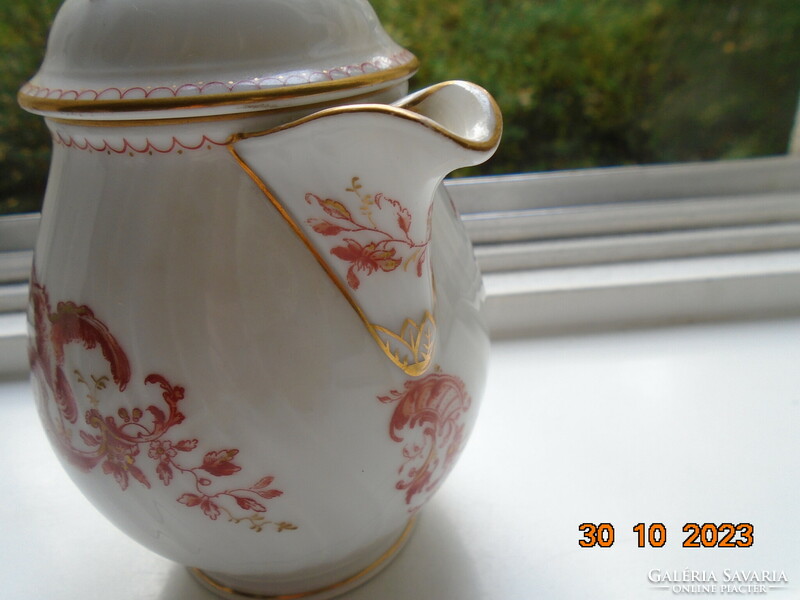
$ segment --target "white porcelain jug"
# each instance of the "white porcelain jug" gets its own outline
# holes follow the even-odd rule
[[[417,512],[451,470],[472,428],[485,379],[488,339],[481,315],[482,285],[467,236],[440,181],[452,169],[485,161],[498,145],[502,123],[495,103],[482,88],[463,82],[444,83],[403,98],[417,59],[388,39],[367,2],[318,0],[67,0],[55,20],[42,70],[19,92],[22,107],[45,116],[55,144],[35,258],[30,301],[31,363],[42,422],[68,473],[89,499],[122,530],[156,552],[188,566],[202,583],[224,597],[332,597],[376,574],[405,543]]]

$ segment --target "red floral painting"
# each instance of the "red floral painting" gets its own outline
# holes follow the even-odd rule
[[[396,489],[405,491],[405,500],[412,512],[420,507],[432,494],[450,471],[464,444],[464,419],[472,401],[461,379],[453,375],[441,373],[432,373],[419,379],[407,381],[402,390],[392,390],[388,395],[377,398],[383,403],[396,404],[390,423],[389,432],[392,440],[404,444],[402,452],[404,460],[398,470],[402,478],[396,484]]]
[[[374,194],[364,193],[359,177],[352,177],[351,186],[344,190],[356,197],[357,206],[348,205],[339,200],[321,197],[312,193],[305,194],[306,202],[317,206],[326,216],[322,218],[310,218],[305,221],[317,234],[328,237],[337,237],[339,244],[331,249],[330,253],[349,264],[346,275],[347,284],[353,289],[358,289],[361,282],[359,275],[368,276],[377,272],[390,272],[400,268],[404,270],[413,269],[418,277],[422,277],[429,240],[428,236],[422,241],[411,239],[412,214],[402,203],[379,192]]]
[[[263,516],[268,510],[268,501],[281,496],[283,491],[273,487],[273,475],[263,476],[247,487],[227,487],[219,481],[243,470],[237,462],[238,449],[203,450],[200,440],[178,436],[179,427],[187,418],[178,406],[185,401],[185,389],[172,383],[161,374],[151,373],[144,378],[144,389],[134,397],[144,397],[148,388],[160,390],[162,398],[143,407],[119,408],[112,415],[103,411],[103,401],[110,394],[125,391],[131,383],[132,369],[126,353],[107,327],[88,306],[62,300],[52,310],[47,290],[33,278],[30,307],[34,330],[30,348],[30,360],[33,372],[43,391],[41,411],[49,437],[70,463],[88,473],[99,466],[103,473],[114,478],[122,492],[135,482],[150,490],[156,477],[164,487],[179,481],[184,488],[176,501],[188,507],[195,507],[213,521],[224,515],[233,523],[246,522],[254,531],[262,531],[267,524],[279,531],[297,528],[292,523],[269,521]],[[69,365],[65,350],[69,344],[77,344],[87,351],[99,349],[109,369],[105,374],[85,374]]]

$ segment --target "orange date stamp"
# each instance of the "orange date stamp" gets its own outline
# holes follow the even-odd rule
[[[682,548],[748,548],[754,544],[754,525],[746,522],[735,524],[726,522],[719,524],[686,522],[681,529],[685,535],[682,541]],[[610,523],[587,523],[579,524],[578,529],[583,535],[578,541],[579,546],[585,548],[607,548],[614,545],[616,535],[614,526]],[[662,522],[638,523],[631,529],[636,535],[637,546],[641,548],[647,547],[658,548],[664,547],[668,539],[667,528]]]

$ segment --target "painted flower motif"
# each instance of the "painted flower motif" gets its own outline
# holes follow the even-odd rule
[[[145,407],[119,408],[114,415],[101,412],[101,399],[113,392],[112,380],[120,393],[130,382],[132,370],[125,352],[109,330],[87,306],[61,301],[52,313],[46,288],[38,283],[34,272],[31,287],[31,314],[34,330],[29,351],[33,374],[41,387],[41,411],[48,435],[69,462],[87,473],[98,466],[104,474],[112,476],[122,491],[128,490],[132,478],[146,488],[151,488],[150,480],[138,460],[144,456],[155,463],[154,471],[164,486],[169,486],[176,476],[193,485],[194,491],[181,494],[176,501],[189,507],[199,507],[209,519],[216,520],[223,512],[233,523],[248,522],[253,531],[262,531],[264,526],[270,524],[278,531],[298,529],[292,523],[267,521],[262,515],[268,508],[263,502],[282,495],[283,491],[269,487],[275,478],[269,474],[248,487],[234,486],[212,489],[217,479],[239,473],[243,468],[234,461],[240,450],[232,448],[205,452],[199,465],[193,457],[199,445],[198,439],[169,439],[186,417],[177,406],[186,397],[184,388],[170,383],[163,375],[155,373],[145,376],[144,385],[161,388],[161,402]],[[86,376],[68,364],[65,346],[77,343],[87,350],[99,348],[110,369],[110,375]],[[73,390],[73,380],[84,387],[85,399],[89,406],[84,413],[85,428],[78,426],[79,404],[85,401]]]
[[[401,478],[396,484],[396,489],[405,491],[405,499],[412,512],[422,506],[438,487],[453,466],[463,446],[465,435],[465,417],[471,405],[471,399],[462,380],[454,375],[436,372],[419,379],[406,381],[403,390],[392,390],[388,395],[377,398],[384,403],[397,403],[390,422],[389,433],[392,440],[404,444],[402,453],[405,460],[398,469]]]
[[[150,443],[148,452],[148,456],[153,459],[162,462],[169,462],[173,457],[177,456],[177,450],[172,446],[172,442],[165,440],[155,440]]]
[[[104,473],[112,475],[123,491],[127,489],[129,484],[129,476],[132,477],[147,488],[151,487],[149,481],[144,473],[135,463],[135,458],[139,453],[139,448],[135,445],[126,444],[119,441],[114,442],[107,443],[105,459],[101,466]]]
[[[346,245],[333,248],[330,252],[342,260],[352,263],[347,272],[347,283],[354,289],[358,289],[360,282],[355,271],[365,271],[367,276],[378,270],[386,272],[392,271],[400,265],[400,261],[395,256],[395,248],[380,247],[373,242],[363,246],[353,239],[345,238]]]
[[[150,443],[148,455],[153,460],[157,461],[156,470],[160,480],[166,485],[171,481],[174,475],[171,465],[173,458],[177,456],[178,451],[169,440],[155,440]]]
[[[350,207],[340,200],[324,198],[312,193],[306,193],[306,203],[318,206],[324,214],[325,218],[313,217],[305,220],[315,233],[325,237],[340,237],[342,244],[330,248],[330,253],[346,263],[350,263],[346,275],[347,284],[353,289],[358,289],[361,283],[358,272],[368,276],[377,272],[390,272],[402,267],[404,271],[413,264],[418,277],[422,276],[426,258],[429,233],[424,241],[414,240],[411,234],[412,214],[400,201],[391,198],[382,193],[364,194],[358,177],[354,177],[346,191],[355,195],[359,202],[357,207]]]

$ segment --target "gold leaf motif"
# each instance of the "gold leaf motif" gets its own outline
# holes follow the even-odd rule
[[[429,311],[425,311],[423,318],[420,324],[407,317],[398,333],[387,328],[371,324],[374,334],[380,346],[393,363],[399,367],[407,374],[413,376],[419,376],[426,372],[431,362],[434,347],[436,326],[434,319]]]

